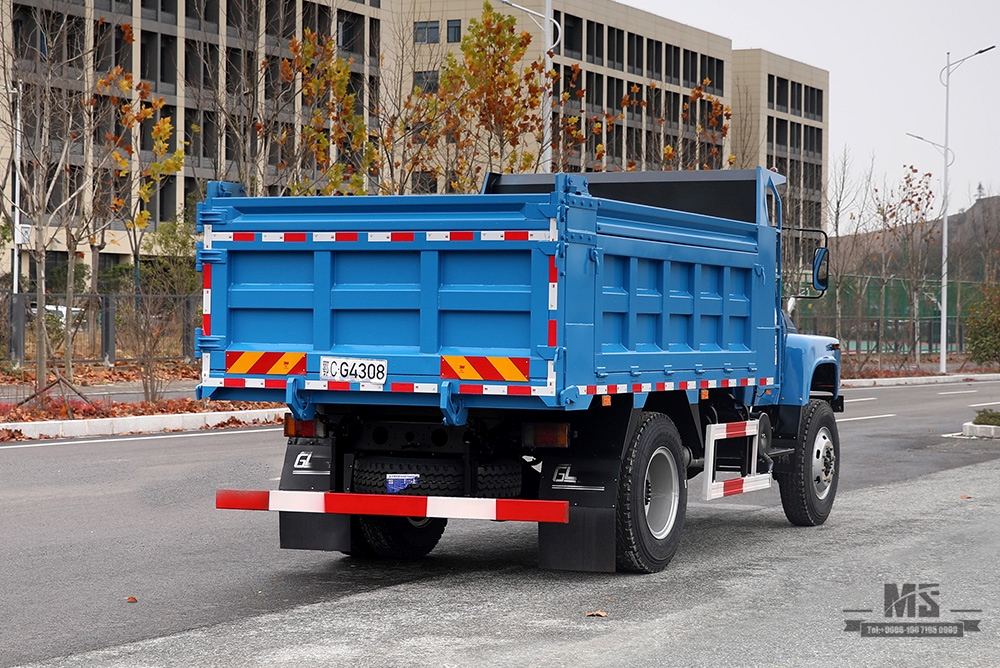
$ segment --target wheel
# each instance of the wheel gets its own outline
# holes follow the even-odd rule
[[[351,538],[351,545],[350,549],[341,553],[356,558],[366,559],[378,556],[374,548],[368,539],[360,524],[360,518],[356,515],[350,516]]]
[[[386,475],[397,474],[407,474],[417,476],[410,485],[393,493],[430,496],[462,496],[464,492],[464,472],[463,463],[457,459],[410,458],[377,455],[360,457],[355,460],[352,489],[359,493],[388,493]],[[480,463],[478,467],[476,496],[487,498],[515,498],[521,496],[522,466],[520,459],[498,459]]]
[[[777,475],[783,508],[787,518],[791,523],[800,526],[816,526],[825,522],[831,511],[836,493],[838,480],[839,436],[833,412],[827,401],[813,400],[805,407],[791,462],[791,470]]]
[[[646,413],[642,418],[627,448],[622,464],[618,494],[616,545],[617,566],[619,570],[650,573],[662,570],[675,554],[686,515],[687,479],[683,466],[681,438],[673,422],[667,417],[658,413]]]

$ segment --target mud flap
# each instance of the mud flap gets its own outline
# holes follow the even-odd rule
[[[618,458],[572,458],[555,455],[543,460],[539,498],[543,500],[568,500],[570,504],[569,524],[539,523],[539,566],[547,569],[599,572],[614,572],[616,568],[616,503],[621,463]]]
[[[351,515],[315,513],[305,513],[281,511],[279,515],[280,548],[332,551],[351,551]],[[292,438],[286,449],[286,454],[279,489],[291,491],[331,491],[332,445],[311,443],[306,444],[292,443],[297,440]]]

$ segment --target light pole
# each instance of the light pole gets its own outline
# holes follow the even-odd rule
[[[546,0],[544,14],[517,4],[508,0],[499,0],[504,4],[523,11],[531,16],[533,21],[543,32],[546,43],[545,58],[546,73],[551,72],[553,65],[551,53],[561,41],[561,26],[553,17],[552,0]],[[545,120],[543,128],[543,144],[542,159],[545,172],[551,172],[552,152],[552,121],[551,96],[547,87],[542,104]],[[545,21],[544,25],[540,24],[534,17],[538,17]],[[552,29],[553,25],[556,30],[556,35],[553,41]]]
[[[940,340],[940,357],[939,372],[944,375],[947,371],[946,367],[947,359],[947,329],[948,307],[947,291],[948,275],[948,215],[949,193],[948,189],[949,149],[949,114],[950,92],[950,75],[964,62],[974,57],[994,49],[996,45],[991,45],[953,63],[950,59],[950,52],[946,52],[946,66],[939,72],[939,80],[946,89],[944,146],[943,154],[944,160],[943,183],[942,226],[941,311]]]
[[[19,291],[20,261],[20,245],[25,242],[21,222],[21,182],[20,175],[22,152],[22,117],[21,106],[22,102],[20,81],[12,92],[16,98],[15,115],[14,158],[13,229],[12,291],[16,295]]]

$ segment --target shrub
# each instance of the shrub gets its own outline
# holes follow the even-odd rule
[[[984,409],[979,411],[978,409],[976,418],[973,420],[973,424],[980,425],[985,425],[1000,426],[1000,411],[996,411],[988,409]]]
[[[972,305],[966,318],[966,337],[970,358],[975,362],[982,364],[1000,363],[1000,285],[985,285],[982,289],[982,300]]]

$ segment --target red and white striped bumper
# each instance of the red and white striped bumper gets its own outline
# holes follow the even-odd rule
[[[314,513],[369,515],[462,519],[474,519],[560,523],[569,523],[569,501],[412,496],[301,491],[262,491],[216,490],[216,509],[279,511]]]

